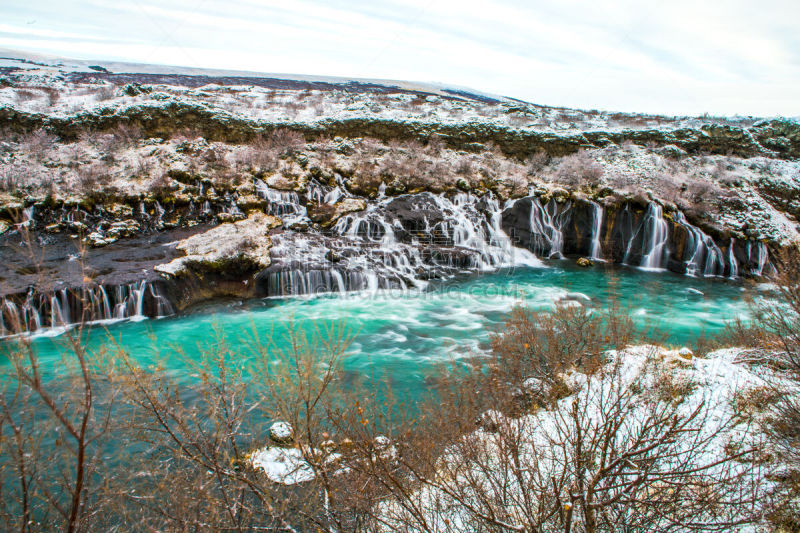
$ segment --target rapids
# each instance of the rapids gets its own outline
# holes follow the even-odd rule
[[[286,321],[291,318],[306,328],[329,322],[342,323],[353,335],[353,341],[344,360],[344,369],[353,375],[371,376],[391,383],[395,389],[413,393],[422,389],[435,373],[438,363],[478,356],[487,352],[492,332],[499,330],[512,307],[519,304],[543,310],[567,301],[599,309],[613,298],[631,313],[639,327],[663,330],[669,345],[689,344],[701,333],[711,334],[720,330],[728,320],[747,317],[748,309],[742,297],[746,293],[758,294],[758,289],[738,283],[683,276],[667,272],[655,273],[636,268],[604,264],[603,268],[581,269],[566,261],[553,261],[546,266],[503,269],[493,273],[457,276],[449,280],[432,282],[424,288],[401,290],[370,289],[340,294],[271,298],[210,304],[187,314],[136,322],[130,321],[91,326],[86,331],[88,345],[93,349],[110,346],[109,338],[145,364],[159,360],[179,373],[188,373],[187,362],[198,358],[201,350],[218,342],[223,333],[230,350],[239,353],[256,331],[262,340],[271,334],[277,343],[285,342]],[[32,342],[42,358],[57,368],[65,345],[62,337],[50,335],[34,336]]]

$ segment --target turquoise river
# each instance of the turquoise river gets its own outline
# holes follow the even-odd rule
[[[758,285],[715,279],[701,279],[622,267],[603,266],[582,269],[560,260],[541,268],[526,268],[460,277],[430,284],[427,289],[415,291],[366,292],[298,298],[269,299],[218,303],[198,308],[189,313],[168,318],[112,323],[88,328],[87,341],[92,349],[110,345],[109,337],[145,364],[160,359],[179,373],[186,368],[186,361],[196,357],[202,349],[218,341],[221,332],[234,351],[257,331],[260,338],[271,335],[281,343],[289,318],[304,327],[333,322],[344,324],[354,337],[343,363],[345,372],[388,378],[395,389],[410,391],[424,384],[435,364],[449,359],[471,357],[486,351],[492,332],[500,330],[509,311],[517,304],[546,310],[564,297],[598,308],[607,304],[612,297],[632,314],[638,326],[645,328],[655,327],[665,334],[669,345],[691,344],[698,335],[719,332],[729,320],[748,316],[747,295],[758,296]],[[44,334],[32,341],[46,367],[57,373],[65,348],[64,335]]]

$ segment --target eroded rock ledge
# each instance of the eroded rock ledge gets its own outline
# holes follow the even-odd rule
[[[639,203],[608,196],[603,203],[578,195],[549,192],[501,203],[492,195],[418,193],[373,199],[338,198],[329,205],[308,198],[332,197],[325,190],[308,195],[277,195],[263,210],[287,213],[283,219],[254,208],[239,221],[160,231],[135,239],[127,239],[78,253],[64,234],[47,234],[35,216],[2,236],[6,256],[27,235],[50,255],[39,272],[33,262],[17,258],[15,272],[2,281],[13,289],[2,300],[4,331],[33,330],[66,322],[172,314],[205,300],[224,297],[240,298],[295,295],[373,289],[400,289],[424,286],[427,281],[459,274],[523,265],[535,265],[546,259],[580,258],[667,270],[688,275],[727,278],[761,276],[769,272],[768,245],[723,231],[711,236],[689,222],[680,211],[667,209],[655,202]],[[308,210],[330,217],[313,223],[305,214]],[[145,213],[140,218],[164,217],[167,213]],[[143,221],[140,227],[156,227]]]

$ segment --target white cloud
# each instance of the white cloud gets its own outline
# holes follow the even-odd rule
[[[210,0],[134,0],[122,3],[105,0],[43,0],[7,9],[0,29],[0,45],[90,59],[112,59],[138,62],[263,71],[445,82],[529,100],[540,104],[681,114],[709,112],[719,114],[800,115],[800,38],[792,22],[800,18],[800,4],[795,0],[732,0],[612,1],[564,0],[557,2],[530,0],[500,0],[490,3],[474,0],[374,0],[368,3],[342,0],[295,0],[291,2],[244,0],[217,2]]]

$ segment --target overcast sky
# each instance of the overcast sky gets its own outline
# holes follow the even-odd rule
[[[503,0],[499,1],[447,0],[81,0],[0,0],[0,46],[82,59],[100,59],[272,72],[444,82],[548,105],[675,114],[800,115],[800,0],[549,0]]]

